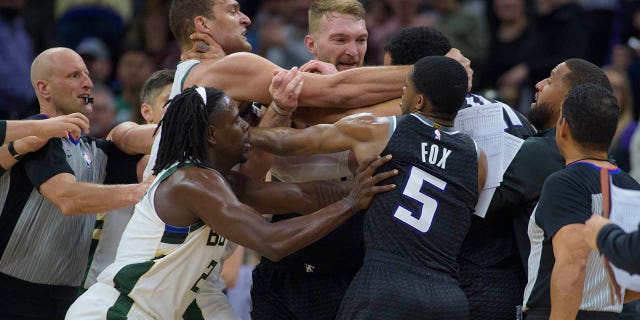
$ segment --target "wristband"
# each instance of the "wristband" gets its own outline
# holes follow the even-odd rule
[[[279,115],[281,116],[288,117],[292,115],[292,112],[287,114],[278,107],[276,103],[272,103],[272,107],[274,112]]]
[[[8,145],[8,150],[11,155],[12,155],[15,160],[19,160],[24,156],[22,155],[21,155],[15,150],[14,145],[14,141],[10,141]]]

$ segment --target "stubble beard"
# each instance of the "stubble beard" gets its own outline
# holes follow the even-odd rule
[[[547,125],[553,116],[554,113],[551,105],[547,103],[536,103],[536,106],[533,108],[531,108],[527,116],[528,119],[531,123],[536,129],[541,130],[547,129]]]

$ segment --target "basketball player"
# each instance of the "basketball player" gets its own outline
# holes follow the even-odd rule
[[[375,206],[366,212],[364,226],[366,254],[362,267],[354,279],[343,301],[338,315],[338,319],[406,318],[463,319],[468,317],[466,298],[456,280],[456,258],[470,223],[472,209],[477,201],[479,186],[483,186],[486,170],[486,157],[480,156],[471,138],[452,129],[453,121],[467,94],[467,76],[460,64],[446,57],[424,57],[416,63],[406,79],[401,105],[404,116],[382,118],[367,114],[352,115],[331,125],[318,125],[302,130],[282,128],[272,129],[251,128],[251,145],[278,154],[301,154],[333,152],[351,149],[360,163],[366,156],[391,153],[395,158],[384,167],[397,169],[401,172],[392,180],[401,188],[374,199]],[[447,214],[439,214],[438,205],[446,209]],[[435,292],[425,299],[425,292]]]

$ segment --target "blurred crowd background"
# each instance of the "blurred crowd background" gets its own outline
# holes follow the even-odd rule
[[[600,66],[606,66],[613,79],[613,85],[625,110],[620,131],[638,119],[640,98],[640,1],[615,0],[362,0],[367,12],[366,20],[369,33],[366,65],[382,64],[382,47],[388,38],[403,27],[422,25],[434,26],[443,31],[472,63],[475,71],[473,91],[502,100],[526,114],[533,97],[535,83],[545,77],[553,66],[569,57],[582,57]],[[114,125],[125,120],[143,122],[139,112],[139,92],[144,82],[153,71],[165,68],[175,68],[180,53],[169,28],[168,17],[169,0],[0,0],[0,90],[0,119],[18,119],[37,112],[37,105],[29,77],[30,64],[34,56],[48,47],[63,46],[75,49],[85,60],[95,84],[96,102],[91,119],[93,135],[101,137]],[[255,52],[286,68],[304,63],[311,58],[302,41],[307,32],[307,10],[312,0],[239,0],[242,11],[253,20],[247,35]]]

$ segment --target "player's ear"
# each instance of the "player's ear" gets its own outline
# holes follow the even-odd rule
[[[145,119],[146,123],[152,123],[153,119],[153,112],[152,108],[149,104],[143,103],[140,110],[142,117]]]
[[[315,41],[311,35],[306,35],[304,41],[305,45],[307,49],[314,57],[315,59],[317,56],[317,50],[316,46]]]
[[[425,98],[422,94],[417,94],[414,98],[412,102],[411,102],[413,107],[411,112],[422,110],[425,106],[426,99]]]
[[[216,132],[216,126],[212,124],[210,124],[207,129],[206,140],[209,145],[215,145],[217,141],[216,140],[215,136]]]
[[[41,96],[46,99],[50,98],[52,94],[50,89],[51,89],[49,85],[49,81],[43,80],[37,80],[36,85],[36,90],[38,95]]]
[[[210,29],[208,25],[208,19],[202,16],[196,16],[194,19],[194,23],[196,32],[205,33],[209,34]]]

